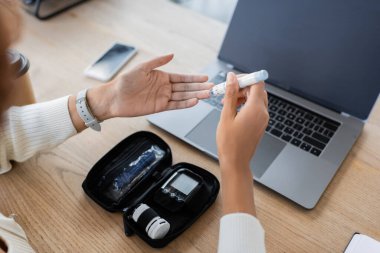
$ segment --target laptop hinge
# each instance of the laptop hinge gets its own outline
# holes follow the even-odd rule
[[[357,117],[344,112],[339,113],[346,118],[354,118],[360,121],[365,123],[366,121],[367,123],[367,119],[364,119],[364,120]]]

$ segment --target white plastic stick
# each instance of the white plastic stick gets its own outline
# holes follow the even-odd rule
[[[265,70],[259,70],[261,71],[254,72],[239,78],[238,79],[239,87],[242,88],[264,81],[268,78],[268,72]],[[225,94],[226,88],[226,82],[224,82],[214,86],[210,91],[210,95],[213,96],[217,96]]]

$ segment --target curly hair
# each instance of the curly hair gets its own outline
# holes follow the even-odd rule
[[[18,0],[0,0],[0,118],[2,113],[6,109],[5,104],[6,98],[8,93],[11,88],[11,77],[10,68],[6,54],[7,49],[17,40],[20,34],[21,26],[21,17],[20,17]]]

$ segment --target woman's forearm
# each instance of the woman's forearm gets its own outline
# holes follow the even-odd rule
[[[39,151],[54,147],[58,145],[70,137],[77,133],[71,121],[71,117],[68,110],[68,97],[65,97],[47,102],[39,103],[21,107],[10,107],[4,114],[4,121],[2,122],[0,134],[0,174],[9,171],[12,166],[11,161],[23,162]]]
[[[250,169],[250,162],[255,152],[257,146],[264,133],[269,117],[267,106],[267,96],[264,83],[259,83],[248,88],[240,90],[238,79],[234,73],[230,72],[227,77],[223,108],[217,130],[216,137],[218,150],[218,154],[222,175],[222,190],[223,210],[224,214],[240,212],[247,213],[255,215],[255,209],[253,193],[253,180],[252,173]],[[246,97],[246,103],[238,113],[237,108],[241,99],[241,93]]]
[[[224,216],[226,214],[241,212],[239,213],[248,213],[256,216],[254,201],[253,184],[253,179],[252,174],[248,166],[245,168],[241,168],[237,169],[232,167],[238,165],[221,164],[222,182],[222,192],[223,212]]]

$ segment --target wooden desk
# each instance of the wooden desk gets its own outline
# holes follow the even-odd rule
[[[91,87],[99,83],[83,77],[83,69],[115,41],[126,42],[139,47],[139,55],[126,67],[127,71],[138,63],[157,55],[172,52],[176,55],[174,61],[163,69],[172,71],[196,73],[216,57],[226,29],[226,25],[177,6],[166,0],[94,0],[46,22],[41,22],[24,14],[24,34],[17,47],[31,59],[31,75],[34,82],[37,99],[43,101],[74,93],[85,87]],[[22,164],[17,164],[11,172],[0,177],[0,211],[5,214],[16,213],[20,224],[24,227],[32,245],[39,252],[157,252],[136,236],[127,238],[123,232],[122,214],[109,213],[87,198],[82,189],[81,184],[92,165],[104,154],[125,137],[139,130],[154,131],[170,144],[174,154],[174,162],[188,161],[208,169],[219,178],[220,173],[216,162],[195,149],[158,129],[150,126],[145,117],[129,119],[116,119],[105,122],[101,134],[88,130],[52,150],[44,152]],[[380,115],[380,106],[378,103],[358,141],[315,209],[307,211],[262,186],[255,185],[256,203],[259,217],[266,231],[266,243],[268,252],[342,252],[354,232],[361,232],[380,239]],[[166,252],[215,252],[217,247],[219,223],[221,215],[221,201],[219,197],[216,202],[190,229],[161,251]]]

